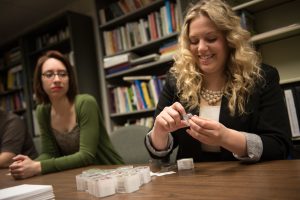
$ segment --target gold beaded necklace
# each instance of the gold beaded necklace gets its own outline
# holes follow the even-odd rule
[[[203,87],[202,86],[200,93],[201,97],[210,105],[214,105],[221,100],[224,92],[223,90],[215,91],[209,90]]]

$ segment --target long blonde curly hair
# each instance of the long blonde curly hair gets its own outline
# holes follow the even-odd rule
[[[240,19],[234,12],[229,5],[221,0],[203,0],[194,5],[187,11],[179,38],[178,43],[178,51],[175,57],[175,61],[170,71],[176,78],[179,98],[191,109],[195,108],[200,105],[200,92],[203,81],[203,76],[197,63],[196,59],[190,50],[189,33],[189,26],[192,20],[193,20],[201,15],[208,17],[215,24],[218,29],[222,31],[228,44],[229,50],[229,54],[225,71],[227,80],[224,92],[225,97],[228,98],[228,107],[231,115],[234,116],[237,110],[239,115],[246,113],[245,106],[246,102],[254,87],[258,79],[261,79],[261,73],[260,69],[261,59],[259,54],[255,50],[253,46],[249,41],[251,34],[240,26]]]

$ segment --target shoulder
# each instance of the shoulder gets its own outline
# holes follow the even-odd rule
[[[44,114],[48,112],[48,110],[49,112],[51,107],[50,104],[40,104],[38,105],[37,105],[36,109],[36,113],[39,114]]]
[[[75,101],[76,104],[79,104],[87,102],[92,103],[92,102],[96,102],[96,100],[92,95],[86,94],[80,94],[76,96]]]
[[[268,82],[269,81],[274,81],[279,82],[279,75],[278,70],[274,67],[270,65],[266,64],[262,64],[261,66],[262,74],[263,78]]]
[[[25,125],[22,119],[17,115],[13,113],[9,112],[1,111],[2,113],[0,115],[1,116],[0,119],[0,124],[2,131],[4,128],[5,127],[14,127],[16,126],[25,128],[24,127]]]
[[[165,86],[166,86],[170,89],[176,89],[176,78],[174,74],[172,72],[168,71],[168,73],[166,75],[166,82]]]
[[[98,107],[96,99],[91,95],[87,94],[80,94],[76,96],[75,101],[75,106],[80,109],[80,108],[95,107],[95,106]]]
[[[42,116],[44,116],[48,114],[49,113],[50,113],[51,106],[49,105],[51,104],[39,104],[36,109],[36,114],[38,118],[42,118]]]
[[[279,84],[280,78],[278,71],[275,67],[266,64],[262,64],[261,67],[261,73],[262,79],[256,82],[256,89],[260,89],[258,90],[262,93],[266,93],[264,92],[268,91],[273,88],[280,88],[280,82]]]
[[[13,113],[8,113],[7,116],[7,120],[15,123],[22,123],[22,119],[20,118],[21,117]]]

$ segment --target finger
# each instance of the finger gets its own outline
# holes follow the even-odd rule
[[[191,120],[189,121],[190,127],[190,129],[194,132],[195,132],[199,134],[206,135],[204,136],[209,137],[211,133],[211,130],[205,128],[201,126],[198,126],[200,125],[194,122],[196,121]]]
[[[167,122],[168,122],[171,127],[175,126],[179,124],[181,120],[180,114],[177,110],[173,109],[170,105],[170,107],[165,107],[163,111],[162,113],[161,111],[161,117],[162,115]]]
[[[15,163],[14,163],[10,165],[9,168],[11,170],[17,169],[18,167],[19,166]]]
[[[27,156],[25,156],[20,154],[14,157],[13,158],[14,161],[22,160],[26,159]]]
[[[155,124],[159,124],[159,125],[164,127],[168,126],[168,122],[166,121],[162,115],[163,114],[161,114],[157,116],[155,120]]]
[[[192,130],[193,129],[187,129],[186,132],[195,139],[203,143],[206,143],[207,139],[208,138],[204,135],[202,135],[202,134]]]
[[[199,117],[195,115],[189,120],[191,121],[198,125],[200,127],[207,130],[214,130],[215,128],[215,121]]]
[[[15,166],[10,166],[9,170],[10,168],[10,172],[19,172],[21,170],[22,166],[18,165],[13,165]]]
[[[176,103],[173,103],[171,107],[178,112],[180,112],[178,113],[182,116],[186,114],[186,112],[184,108],[179,102],[174,102]]]

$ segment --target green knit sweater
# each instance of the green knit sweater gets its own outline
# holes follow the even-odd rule
[[[75,102],[76,120],[80,130],[80,138],[79,151],[73,154],[65,156],[61,154],[60,149],[52,132],[50,115],[51,105],[39,105],[36,110],[37,117],[39,124],[41,133],[42,145],[42,153],[36,160],[41,161],[42,174],[54,172],[86,166],[94,164],[104,165],[123,164],[122,158],[117,154],[112,145],[106,130],[104,126],[102,117],[96,101],[92,96],[85,94],[75,96]]]

